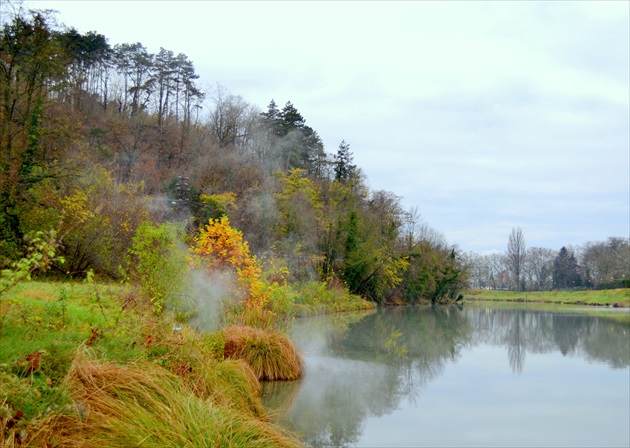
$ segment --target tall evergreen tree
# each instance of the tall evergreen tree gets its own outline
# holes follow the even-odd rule
[[[333,166],[334,166],[335,180],[344,182],[348,180],[353,174],[356,169],[356,165],[352,164],[353,160],[353,156],[349,144],[343,140],[340,144],[337,152],[334,157]]]
[[[109,45],[105,36],[91,31],[82,36],[75,28],[71,28],[60,34],[59,40],[70,60],[68,71],[70,81],[67,85],[70,90],[66,95],[71,107],[77,108],[81,106],[80,102],[81,92],[85,92],[91,95],[96,94],[102,95],[102,105],[105,109],[107,105],[107,86],[108,78],[106,74],[112,54],[112,49]]]
[[[272,99],[268,106],[267,112],[263,112],[260,114],[263,118],[263,121],[269,130],[274,130],[278,120],[280,116],[279,110],[274,100]]]
[[[153,79],[157,93],[157,116],[159,129],[162,130],[165,117],[168,115],[170,102],[173,101],[171,97],[175,86],[177,69],[175,56],[172,51],[161,48],[159,52],[155,57],[155,68],[152,79]]]
[[[322,177],[325,171],[326,157],[323,143],[315,130],[305,124],[305,118],[289,100],[280,111],[273,99],[269,104],[266,112],[261,113],[263,123],[267,131],[266,143],[259,153],[264,155],[267,163],[271,162],[271,166],[275,169],[281,169],[287,171],[297,168],[306,170],[310,177]]]
[[[139,42],[134,44],[126,44],[116,45],[115,50],[115,62],[117,69],[124,77],[124,83],[123,96],[118,99],[119,103],[119,111],[126,112],[130,107],[132,115],[145,108],[152,86],[155,81],[151,76],[151,72],[154,67],[154,55],[149,53],[143,45]],[[129,94],[132,98],[129,104]]]
[[[553,270],[553,283],[555,288],[562,289],[581,286],[581,281],[579,269],[576,259],[572,251],[569,251],[566,247],[562,247],[554,261]]]
[[[296,130],[301,131],[304,129],[305,124],[305,120],[294,105],[288,100],[278,117],[276,129],[278,137],[283,137]]]

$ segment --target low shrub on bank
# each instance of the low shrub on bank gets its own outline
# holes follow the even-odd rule
[[[269,296],[265,307],[249,307],[243,302],[232,304],[225,309],[224,320],[225,324],[283,331],[290,328],[293,318],[349,311],[367,310],[376,308],[377,304],[366,300],[356,295],[350,294],[343,285],[330,285],[326,283],[317,281],[309,281],[296,284],[276,285],[269,290]]]
[[[376,303],[367,301],[359,296],[351,294],[341,285],[330,285],[325,283],[312,281],[302,283],[296,286],[297,292],[295,302],[293,306],[293,311],[297,316],[302,317],[346,311],[354,311],[372,309],[376,307]]]

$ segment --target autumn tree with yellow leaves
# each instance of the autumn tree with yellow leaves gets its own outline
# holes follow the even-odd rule
[[[256,257],[250,253],[248,242],[244,241],[242,232],[232,227],[226,215],[218,219],[212,220],[200,230],[199,235],[194,238],[193,244],[190,250],[194,256],[192,260],[193,265],[205,269],[208,273],[219,272],[227,270],[233,271],[237,276],[239,283],[235,292],[244,302],[247,308],[257,308],[262,309],[269,300],[269,287],[262,279],[262,270]]]

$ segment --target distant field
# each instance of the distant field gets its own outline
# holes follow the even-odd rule
[[[493,290],[469,290],[464,295],[465,300],[501,301],[516,302],[529,302],[546,303],[601,306],[613,306],[630,307],[630,288],[622,289],[598,290],[570,291],[550,291],[520,292]]]

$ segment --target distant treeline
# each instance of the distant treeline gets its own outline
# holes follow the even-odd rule
[[[630,288],[630,239],[621,237],[609,237],[606,241],[590,242],[575,247],[569,246],[562,247],[559,251],[540,247],[526,247],[524,235],[520,228],[515,228],[510,235],[506,252],[481,256],[477,254],[471,253],[465,255],[469,269],[471,287],[523,291],[536,291],[584,288],[601,289]]]

